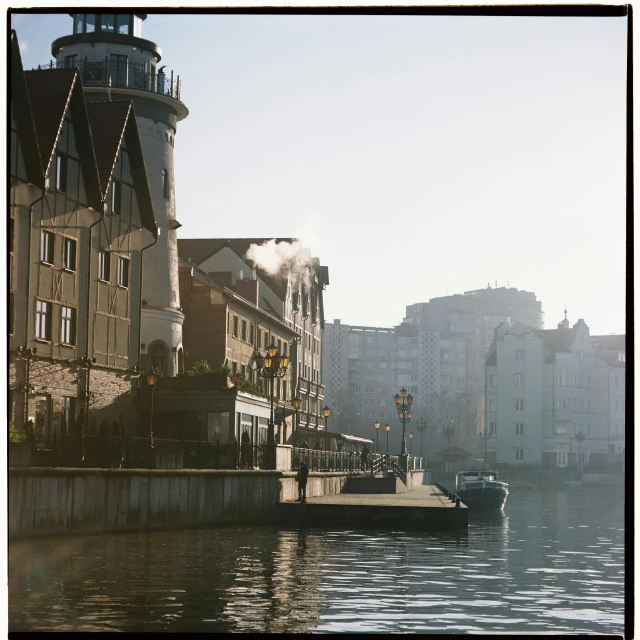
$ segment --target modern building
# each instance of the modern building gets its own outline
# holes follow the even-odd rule
[[[114,419],[134,431],[136,423],[137,372],[139,363],[142,251],[158,234],[132,102],[87,103],[77,68],[23,71],[17,37],[11,32],[11,104],[9,217],[9,418],[18,429],[32,419],[36,436],[71,435],[76,432],[95,433],[101,428],[110,429]]]
[[[375,437],[374,422],[380,421],[383,430],[386,423],[391,425],[390,440],[399,451],[401,439],[394,396],[403,387],[414,396],[414,413],[416,420],[421,413],[428,414],[433,400],[439,393],[439,374],[438,370],[440,345],[438,332],[417,329],[404,324],[394,328],[343,325],[341,320],[334,320],[333,324],[326,324],[323,348],[323,357],[325,364],[326,397],[327,403],[333,410],[334,431],[371,438]],[[385,433],[379,433],[378,438],[387,438]]]
[[[161,66],[162,52],[158,44],[142,38],[142,24],[148,15],[141,13],[73,13],[72,18],[72,33],[56,39],[52,44],[53,68],[77,69],[87,102],[133,101],[150,191],[159,231],[158,236],[144,247],[141,358],[142,365],[147,367],[152,364],[166,376],[173,376],[183,369],[182,325],[184,317],[180,307],[177,258],[176,231],[180,226],[176,218],[176,202],[173,153],[177,124],[188,116],[189,111],[181,99],[180,77]],[[115,178],[111,187],[113,198],[126,198],[128,193]]]
[[[581,318],[571,327],[566,317],[555,330],[541,330],[518,323],[511,325],[503,323],[496,329],[495,338],[486,361],[485,429],[487,436],[487,458],[489,463],[530,464],[561,467],[607,463],[609,459],[610,433],[609,399],[611,395],[609,378],[615,380],[618,375],[607,375],[607,370],[614,369],[595,350],[586,323]]]
[[[233,291],[279,321],[294,333],[289,347],[291,379],[290,395],[301,398],[297,429],[302,436],[306,431],[311,438],[324,429],[323,406],[325,398],[324,393],[322,355],[322,343],[325,324],[324,319],[323,292],[329,283],[328,268],[306,250],[298,259],[282,262],[276,272],[247,257],[252,248],[285,244],[289,249],[298,246],[296,239],[224,238],[220,239],[179,239],[178,244],[180,258],[205,273],[215,282]],[[189,350],[189,359],[200,359],[198,351]],[[265,325],[256,326],[256,338],[258,329],[265,335]],[[263,343],[254,345],[265,351],[264,338]]]

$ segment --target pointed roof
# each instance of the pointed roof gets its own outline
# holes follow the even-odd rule
[[[143,228],[147,229],[157,238],[158,231],[136,122],[134,107],[132,101],[87,102],[86,107],[92,133],[94,149],[102,196],[106,200],[113,176],[113,172],[124,140],[129,154],[131,171]]]
[[[28,181],[44,190],[44,176],[41,157],[33,119],[31,106],[23,69],[18,39],[15,30],[12,30],[10,39],[11,55],[10,77],[11,81],[11,102],[13,106],[13,111],[22,145],[22,153]]]

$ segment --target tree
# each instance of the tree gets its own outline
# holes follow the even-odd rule
[[[196,361],[191,370],[191,374],[195,376],[201,376],[206,375],[212,373],[212,369],[207,360],[202,360]]]

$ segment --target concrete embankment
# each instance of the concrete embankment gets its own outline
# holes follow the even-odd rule
[[[136,470],[48,468],[10,468],[8,482],[9,520],[9,540],[30,537],[117,532],[146,532],[150,530],[197,527],[221,524],[269,521],[275,504],[296,498],[298,493],[294,472],[251,470]],[[307,492],[309,496],[322,496],[340,493],[347,479],[346,472],[311,473],[308,479]]]

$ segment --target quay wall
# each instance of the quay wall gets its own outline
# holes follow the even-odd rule
[[[8,480],[9,539],[117,532],[147,532],[153,530],[198,527],[220,524],[266,522],[271,518],[275,503],[297,499],[298,493],[294,472],[255,470],[184,470],[33,468],[9,468]],[[340,493],[347,479],[347,472],[310,472],[306,491],[309,497]]]

